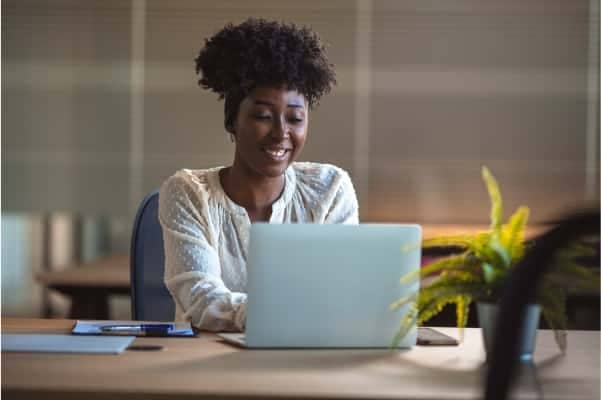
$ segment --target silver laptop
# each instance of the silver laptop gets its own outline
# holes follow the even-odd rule
[[[272,224],[258,223],[251,226],[248,262],[248,296],[246,334],[220,334],[223,339],[236,344],[252,348],[385,348],[391,346],[393,338],[408,307],[395,312],[390,310],[389,305],[401,297],[419,290],[419,281],[406,285],[400,283],[400,275],[420,269],[421,241],[421,227],[417,225],[375,224],[346,225],[338,224]],[[399,347],[415,346],[417,333],[415,328],[399,343]]]

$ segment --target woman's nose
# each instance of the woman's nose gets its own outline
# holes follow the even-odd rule
[[[274,125],[272,132],[273,136],[280,138],[283,137],[289,136],[290,132],[290,128],[285,118],[279,118]]]

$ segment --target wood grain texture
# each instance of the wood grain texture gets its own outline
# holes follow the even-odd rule
[[[458,347],[417,347],[404,351],[368,350],[241,350],[224,343],[213,334],[205,333],[194,339],[137,338],[135,344],[159,344],[165,347],[161,352],[126,352],[118,356],[102,355],[58,355],[15,353],[2,353],[2,394],[8,398],[31,398],[39,395],[45,398],[141,399],[268,398],[300,398],[427,399],[474,399],[479,397],[484,356],[479,329],[466,329],[464,342]],[[599,395],[599,332],[570,331],[568,338],[570,345],[567,356],[559,356],[550,331],[539,331],[535,360],[539,370],[524,371],[517,398],[536,398],[537,382],[542,386],[545,399],[597,399]],[[3,319],[2,332],[30,332],[37,326],[42,332],[68,332],[72,321]],[[456,329],[444,328],[444,332],[457,335]]]

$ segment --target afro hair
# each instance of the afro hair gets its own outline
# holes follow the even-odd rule
[[[240,102],[256,86],[285,86],[291,90],[296,90],[305,97],[310,107],[315,106],[322,95],[329,92],[336,82],[334,68],[329,62],[324,47],[316,33],[305,27],[300,28],[295,25],[251,18],[238,25],[229,24],[206,41],[196,60],[196,72],[200,78],[198,82],[201,87],[209,89],[218,94],[220,99],[225,98],[226,129],[230,127],[237,112]]]

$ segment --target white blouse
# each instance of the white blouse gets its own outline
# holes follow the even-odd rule
[[[159,198],[159,217],[163,232],[165,255],[165,283],[176,304],[176,321],[189,321],[200,329],[215,331],[244,331],[246,316],[246,292],[247,276],[246,263],[251,222],[245,209],[231,200],[224,191],[220,183],[219,172],[224,166],[203,170],[181,170],[172,176],[161,186]],[[282,194],[273,204],[269,223],[358,223],[358,204],[355,191],[349,176],[345,171],[333,165],[304,162],[295,162],[285,171],[285,186]]]

